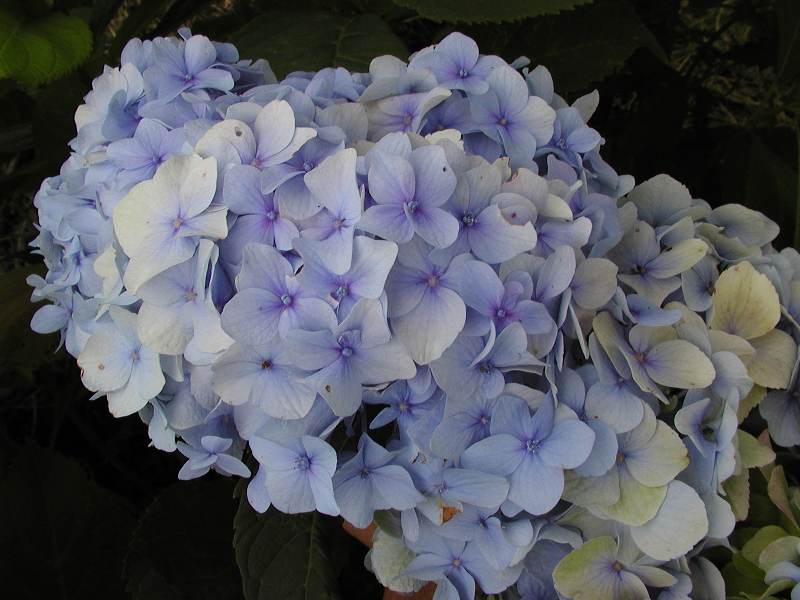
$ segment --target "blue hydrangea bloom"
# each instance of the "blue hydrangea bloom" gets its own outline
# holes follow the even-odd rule
[[[476,42],[458,31],[407,58],[375,56],[365,74],[338,67],[292,72],[279,82],[264,60],[242,60],[235,47],[180,30],[177,37],[129,41],[117,67],[105,67],[76,112],[72,156],[36,193],[37,235],[30,245],[48,271],[28,278],[34,302],[45,301],[30,323],[35,332],[54,333],[80,366],[83,383],[119,417],[138,412],[154,448],[184,455],[181,480],[210,472],[250,478],[246,496],[254,510],[335,514],[362,528],[375,522],[381,531],[370,561],[380,581],[407,591],[435,581],[435,600],[473,600],[477,591],[530,599],[583,597],[724,598],[724,580],[702,550],[727,542],[742,507],[734,492],[743,488],[750,468],[766,466],[772,454],[739,425],[756,403],[774,443],[787,446],[800,442],[800,404],[797,400],[800,329],[800,253],[774,248],[779,225],[739,203],[713,208],[666,174],[638,184],[602,159],[603,136],[589,123],[600,101],[596,91],[567,102],[545,67],[481,54]],[[779,563],[767,578],[794,574],[792,563]],[[254,477],[242,461],[248,447],[258,464]]]

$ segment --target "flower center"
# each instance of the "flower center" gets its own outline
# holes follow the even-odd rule
[[[288,306],[292,304],[293,299],[292,298],[289,294],[283,294],[280,298],[281,301],[284,306]]]
[[[538,449],[542,443],[538,440],[528,440],[526,443],[526,450],[530,453],[535,453]]]
[[[271,210],[266,213],[266,217],[269,221],[273,221],[277,219],[277,215],[276,211],[272,210]]]
[[[507,314],[505,309],[503,308],[498,308],[495,313],[497,318],[501,319],[505,318]]]
[[[341,348],[341,355],[345,357],[349,357],[352,356],[353,352],[352,348],[348,346],[344,346],[346,347]]]
[[[406,208],[407,208],[410,213],[414,213],[418,207],[418,202],[413,200],[405,203]]]
[[[466,78],[468,75],[469,74],[467,70],[463,68],[461,68],[458,73],[459,77],[462,78]]]
[[[713,427],[706,425],[701,428],[701,432],[703,437],[708,441],[713,441],[715,437],[715,431]]]
[[[184,222],[182,218],[180,217],[176,217],[173,222],[172,224],[173,228],[174,231],[178,231],[182,226]]]
[[[461,219],[463,224],[468,227],[474,226],[475,222],[475,217],[472,213],[468,212],[463,215],[462,219]]]
[[[621,562],[617,561],[616,561],[612,564],[611,569],[616,573],[618,573],[623,570],[624,567]]]
[[[272,366],[271,360],[266,359],[262,361],[261,365],[261,369],[266,370],[270,369]]]
[[[295,470],[308,470],[310,466],[310,461],[308,456],[299,456],[294,459],[294,463],[293,466]]]
[[[413,121],[412,116],[407,114],[407,115],[404,116],[403,121],[404,125],[409,126],[411,125],[412,121]]]
[[[486,361],[482,362],[477,366],[479,370],[482,374],[486,374],[491,372],[494,368],[492,364]]]
[[[500,117],[499,123],[501,126],[505,126],[508,124],[508,120],[506,117],[502,117],[501,119]]]
[[[333,296],[336,300],[340,300],[344,297],[348,295],[349,291],[347,286],[341,283],[336,289],[333,294]]]
[[[428,277],[426,282],[428,286],[432,288],[436,287],[439,283],[439,278],[436,274],[432,274]]]

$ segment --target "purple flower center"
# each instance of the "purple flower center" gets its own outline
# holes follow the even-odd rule
[[[495,314],[498,319],[502,319],[506,317],[507,313],[505,309],[501,307],[496,310]]]
[[[263,370],[267,370],[271,368],[272,364],[270,360],[266,359],[262,361],[261,365],[261,369]]]
[[[461,220],[464,225],[468,227],[472,227],[475,223],[475,216],[470,212],[468,212],[463,215]]]
[[[310,469],[311,462],[309,457],[305,455],[301,455],[294,459],[293,468],[296,470],[302,470],[302,471]]]
[[[349,294],[349,288],[344,284],[340,284],[333,293],[333,297],[337,300],[341,300],[341,299]]]
[[[427,279],[426,281],[427,285],[431,288],[433,288],[439,285],[439,279],[438,275],[434,274],[431,274]]]
[[[538,440],[532,440],[534,439],[526,441],[526,449],[528,453],[534,454],[539,448],[542,443]]]
[[[266,218],[270,221],[274,221],[277,217],[277,213],[273,210],[269,210],[266,214]]]
[[[418,207],[418,203],[416,201],[412,200],[405,203],[406,208],[407,208],[410,213],[414,213]]]
[[[285,306],[289,306],[292,304],[293,300],[292,296],[288,294],[284,294],[280,297],[281,303]]]
[[[179,216],[174,219],[174,220],[172,224],[173,227],[173,231],[176,232],[181,228],[184,223],[183,219]]]
[[[469,73],[465,68],[461,68],[458,73],[459,77],[463,79],[464,78],[466,78],[469,74]]]
[[[352,356],[353,352],[352,348],[348,346],[344,346],[346,347],[341,348],[341,355],[345,357],[349,357]]]

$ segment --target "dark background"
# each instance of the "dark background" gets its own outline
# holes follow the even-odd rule
[[[332,593],[308,586],[277,591],[275,581],[294,577],[292,548],[283,559],[250,566],[243,593],[231,543],[231,522],[239,500],[231,501],[234,483],[215,475],[196,483],[175,483],[180,457],[149,449],[145,427],[135,416],[116,421],[101,400],[90,404],[73,360],[62,351],[53,354],[57,336],[36,336],[27,329],[34,307],[29,306],[25,275],[43,269],[26,245],[35,235],[32,197],[43,178],[57,174],[74,131],[73,113],[104,64],[116,65],[120,49],[129,38],[173,34],[183,24],[214,39],[236,42],[243,58],[267,57],[279,78],[291,70],[339,65],[365,72],[371,57],[387,52],[402,56],[435,42],[455,28],[476,38],[483,52],[498,54],[510,61],[522,54],[552,70],[558,92],[570,102],[597,87],[602,101],[591,123],[606,138],[602,156],[621,173],[631,173],[639,182],[663,171],[671,174],[712,205],[736,201],[762,211],[782,225],[778,246],[797,244],[798,119],[800,115],[800,3],[796,0],[337,0],[210,0],[1,0],[0,5],[0,478],[0,576],[0,594],[10,598],[242,598],[330,598]],[[288,527],[302,539],[325,537],[329,553],[298,559],[297,563],[330,562],[333,568],[314,566],[346,598],[378,598],[380,592],[361,567],[362,549],[337,532],[337,524],[299,517]],[[239,563],[250,548],[238,540]]]

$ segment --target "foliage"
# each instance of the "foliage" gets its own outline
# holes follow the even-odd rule
[[[13,78],[22,83],[35,85],[49,82],[65,74],[79,65],[90,55],[92,41],[91,32],[87,24],[80,18],[57,13],[47,14],[40,18],[29,20],[19,11],[2,7],[0,11],[0,79]]]

